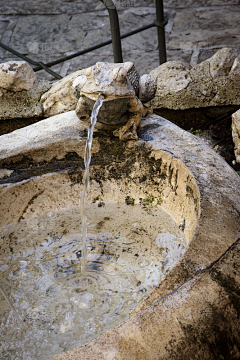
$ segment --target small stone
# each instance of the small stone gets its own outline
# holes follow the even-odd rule
[[[18,92],[24,90],[30,90],[33,86],[33,85],[36,80],[36,75],[31,67],[27,62],[21,61],[8,61],[8,62],[0,64],[0,97],[7,91]]]
[[[235,165],[237,161],[237,163],[240,163],[240,110],[239,110],[233,114],[232,117],[232,134],[234,145],[234,151],[236,160],[232,160],[236,162],[232,165]]]
[[[217,76],[224,76],[228,75],[231,69],[237,54],[235,50],[230,48],[223,48],[218,51],[209,59],[210,67],[210,73],[213,78]]]
[[[150,101],[154,96],[156,92],[157,87],[157,83],[155,78],[151,75],[149,74],[145,74],[141,76],[139,82],[139,97],[140,101],[145,102]]]
[[[9,177],[14,171],[15,170],[1,169],[0,170],[0,179],[4,178],[5,177]]]

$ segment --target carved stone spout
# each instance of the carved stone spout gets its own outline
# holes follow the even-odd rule
[[[101,94],[105,97],[98,116],[98,122],[116,128],[113,133],[116,136],[121,140],[138,140],[137,129],[142,118],[152,110],[144,107],[143,103],[147,102],[153,98],[157,88],[157,84],[155,78],[151,75],[144,75],[140,77],[132,62],[118,63],[119,64],[98,62],[93,66],[87,69],[86,75],[82,75],[75,79],[73,86],[73,93],[79,100],[76,109],[76,114],[81,121],[88,121],[91,115],[94,103]]]

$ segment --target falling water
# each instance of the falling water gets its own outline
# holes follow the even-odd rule
[[[85,154],[84,161],[85,169],[83,177],[83,181],[84,187],[82,195],[80,199],[80,203],[79,203],[81,214],[82,220],[82,224],[83,242],[82,253],[81,272],[84,273],[86,267],[87,255],[87,246],[86,242],[87,232],[86,218],[85,209],[85,198],[87,191],[89,183],[89,168],[91,160],[91,150],[93,134],[94,128],[97,121],[97,119],[98,113],[102,105],[104,97],[101,94],[100,96],[96,102],[95,102],[91,116],[91,122],[88,131],[88,136],[86,145],[85,150]]]

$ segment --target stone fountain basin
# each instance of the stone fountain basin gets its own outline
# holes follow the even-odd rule
[[[150,197],[166,210],[184,233],[188,248],[176,266],[169,271],[164,280],[139,304],[126,322],[90,343],[54,357],[55,360],[66,359],[151,359],[216,358],[224,354],[228,359],[240,357],[239,346],[239,278],[240,199],[240,178],[227,163],[198,138],[157,115],[152,115],[142,121],[137,142],[121,142],[100,126],[95,130],[92,151],[91,182],[86,202],[90,203],[101,195],[101,201],[108,202],[125,201],[132,198],[137,203]],[[1,226],[57,211],[69,209],[77,206],[82,188],[83,160],[87,130],[86,125],[78,120],[74,112],[68,112],[48,119],[0,137],[0,190]]]

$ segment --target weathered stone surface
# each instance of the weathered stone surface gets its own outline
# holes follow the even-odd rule
[[[186,3],[186,0],[165,0],[164,2],[164,6],[168,7],[181,8],[186,8],[199,6],[203,6],[230,5],[239,4],[239,1],[237,0],[192,0],[188,0]]]
[[[27,90],[31,89],[33,85],[37,78],[35,73],[29,64],[23,61],[8,61],[8,62],[0,64],[0,97],[7,91],[18,92],[23,90]]]
[[[184,232],[190,241],[188,249],[176,267],[169,272],[166,277],[152,293],[140,304],[127,322],[84,346],[56,356],[56,360],[88,359],[155,360],[161,358],[174,360],[212,358],[238,359],[240,346],[239,309],[239,269],[240,205],[240,178],[220,157],[198,138],[157,115],[152,115],[141,122],[138,142],[121,143],[116,139],[108,138],[105,132],[103,139],[98,129],[94,135],[93,159],[99,153],[99,162],[101,166],[96,165],[96,174],[104,175],[107,181],[107,187],[101,182],[102,193],[106,191],[106,196],[116,196],[114,189],[118,189],[121,175],[125,181],[125,190],[135,193],[149,185],[150,193],[154,187],[162,192],[163,203],[179,224],[183,225],[181,217],[185,211],[185,225]],[[1,180],[1,200],[4,216],[1,222],[15,221],[24,210],[25,217],[30,218],[52,208],[57,211],[64,207],[77,206],[80,186],[78,175],[82,170],[79,163],[83,156],[86,137],[86,128],[77,118],[73,111],[45,120],[20,131],[1,137],[1,163],[5,170],[16,170]],[[159,160],[162,177],[155,174],[157,169],[146,172],[147,180],[139,183],[139,174],[132,167],[134,161],[139,161],[139,152],[144,150],[144,164],[148,158],[154,167]],[[69,173],[69,162],[60,174],[59,169],[64,155],[75,152],[80,156],[76,171],[71,168]],[[107,158],[117,155],[114,151],[109,154],[109,149],[117,148],[120,152],[122,161],[106,163],[106,168],[103,159],[108,144]],[[41,176],[41,167],[39,162],[54,161],[56,171]],[[27,156],[32,165],[28,176],[17,166]],[[28,136],[29,142],[25,147],[21,141]],[[115,180],[111,170],[113,166],[117,167]],[[125,165],[129,171],[127,179]],[[185,200],[179,203],[179,197]],[[95,184],[93,175],[91,183]],[[95,188],[100,188],[97,182]]]
[[[236,57],[237,53],[234,49],[230,48],[223,48],[217,52],[209,59],[210,71],[210,75],[214,78],[218,76],[224,76],[228,75],[231,70],[232,67]]]
[[[99,2],[94,3],[90,0],[78,1],[69,1],[59,0],[58,3],[50,2],[46,0],[42,0],[41,3],[37,3],[34,1],[28,1],[22,0],[18,1],[16,6],[16,0],[10,0],[6,3],[5,1],[2,5],[0,10],[0,14],[8,15],[17,15],[24,14],[35,15],[50,14],[48,13],[57,14],[65,13],[68,14],[79,14],[97,10],[104,9],[104,5]],[[189,0],[186,4],[186,0],[164,0],[164,7],[182,8],[186,8],[199,6],[214,6],[237,5],[239,4],[238,0]],[[155,6],[155,0],[114,0],[114,3],[117,9],[120,10],[132,7]]]
[[[187,88],[189,84],[192,80],[190,76],[190,69],[188,64],[177,60],[171,62],[167,62],[163,64],[156,69],[150,73],[157,79],[158,83],[158,87],[156,97],[160,96],[161,97],[167,95],[171,95]],[[152,100],[155,101],[155,98]]]
[[[74,96],[72,86],[73,82],[77,77],[81,75],[85,75],[86,68],[68,75],[64,78],[54,84],[46,93],[42,95],[41,100],[43,107],[43,113],[46,118],[52,116],[69,111],[74,110],[77,104],[78,99]]]
[[[220,50],[209,59],[193,67],[185,63],[179,61],[167,62],[150,73],[157,79],[158,87],[155,98],[149,103],[153,108],[184,109],[226,105],[236,105],[240,104],[240,96],[239,89],[240,74],[239,57],[234,49],[228,48],[224,48]]]
[[[239,110],[233,114],[232,117],[232,136],[234,144],[234,150],[235,154],[236,162],[240,163],[240,110]]]
[[[38,117],[43,116],[43,106],[40,100],[41,95],[47,91],[51,86],[48,81],[36,81],[33,86],[30,90],[24,90],[16,92],[8,91],[2,96],[0,98],[0,120],[12,119],[17,118],[21,118]]]
[[[97,10],[101,9],[105,9],[105,6],[98,1],[93,3],[92,0],[77,1],[73,0],[61,0],[56,3],[43,0],[39,3],[32,1],[28,1],[22,0],[18,1],[16,6],[16,0],[11,0],[7,3],[3,3],[0,10],[0,14],[26,14],[39,15],[52,13],[53,14],[59,14],[63,13],[70,14],[79,14]],[[117,9],[125,9],[129,7],[150,6],[154,6],[154,0],[113,0],[114,3]]]
[[[168,49],[168,60],[181,59],[195,65],[205,60],[213,55],[217,50],[227,46],[234,48],[239,49],[240,34],[239,34],[238,30],[240,23],[240,8],[236,5],[229,6],[230,4],[227,0],[225,3],[226,7],[212,5],[218,5],[212,1],[208,1],[208,7],[206,8],[207,1],[203,0],[201,5],[200,1],[194,2],[195,8],[187,8],[185,3],[185,9],[178,9],[173,20],[173,27],[169,36]],[[222,6],[225,1],[218,1],[222,2]]]
[[[70,143],[76,144],[81,142],[82,137],[79,131],[80,129],[79,124],[81,123],[83,130],[88,127],[78,120],[75,111],[57,115],[49,119],[42,120],[36,123],[14,131],[8,134],[2,135],[0,138],[0,161],[4,161],[4,159],[17,157],[28,156],[30,151],[39,151],[37,161],[41,161],[44,159],[48,160],[55,156],[56,158],[65,156],[65,151],[71,151]],[[79,147],[80,154],[84,157],[84,148]],[[58,150],[60,143],[64,144],[60,153]],[[3,170],[6,174],[6,169]]]

